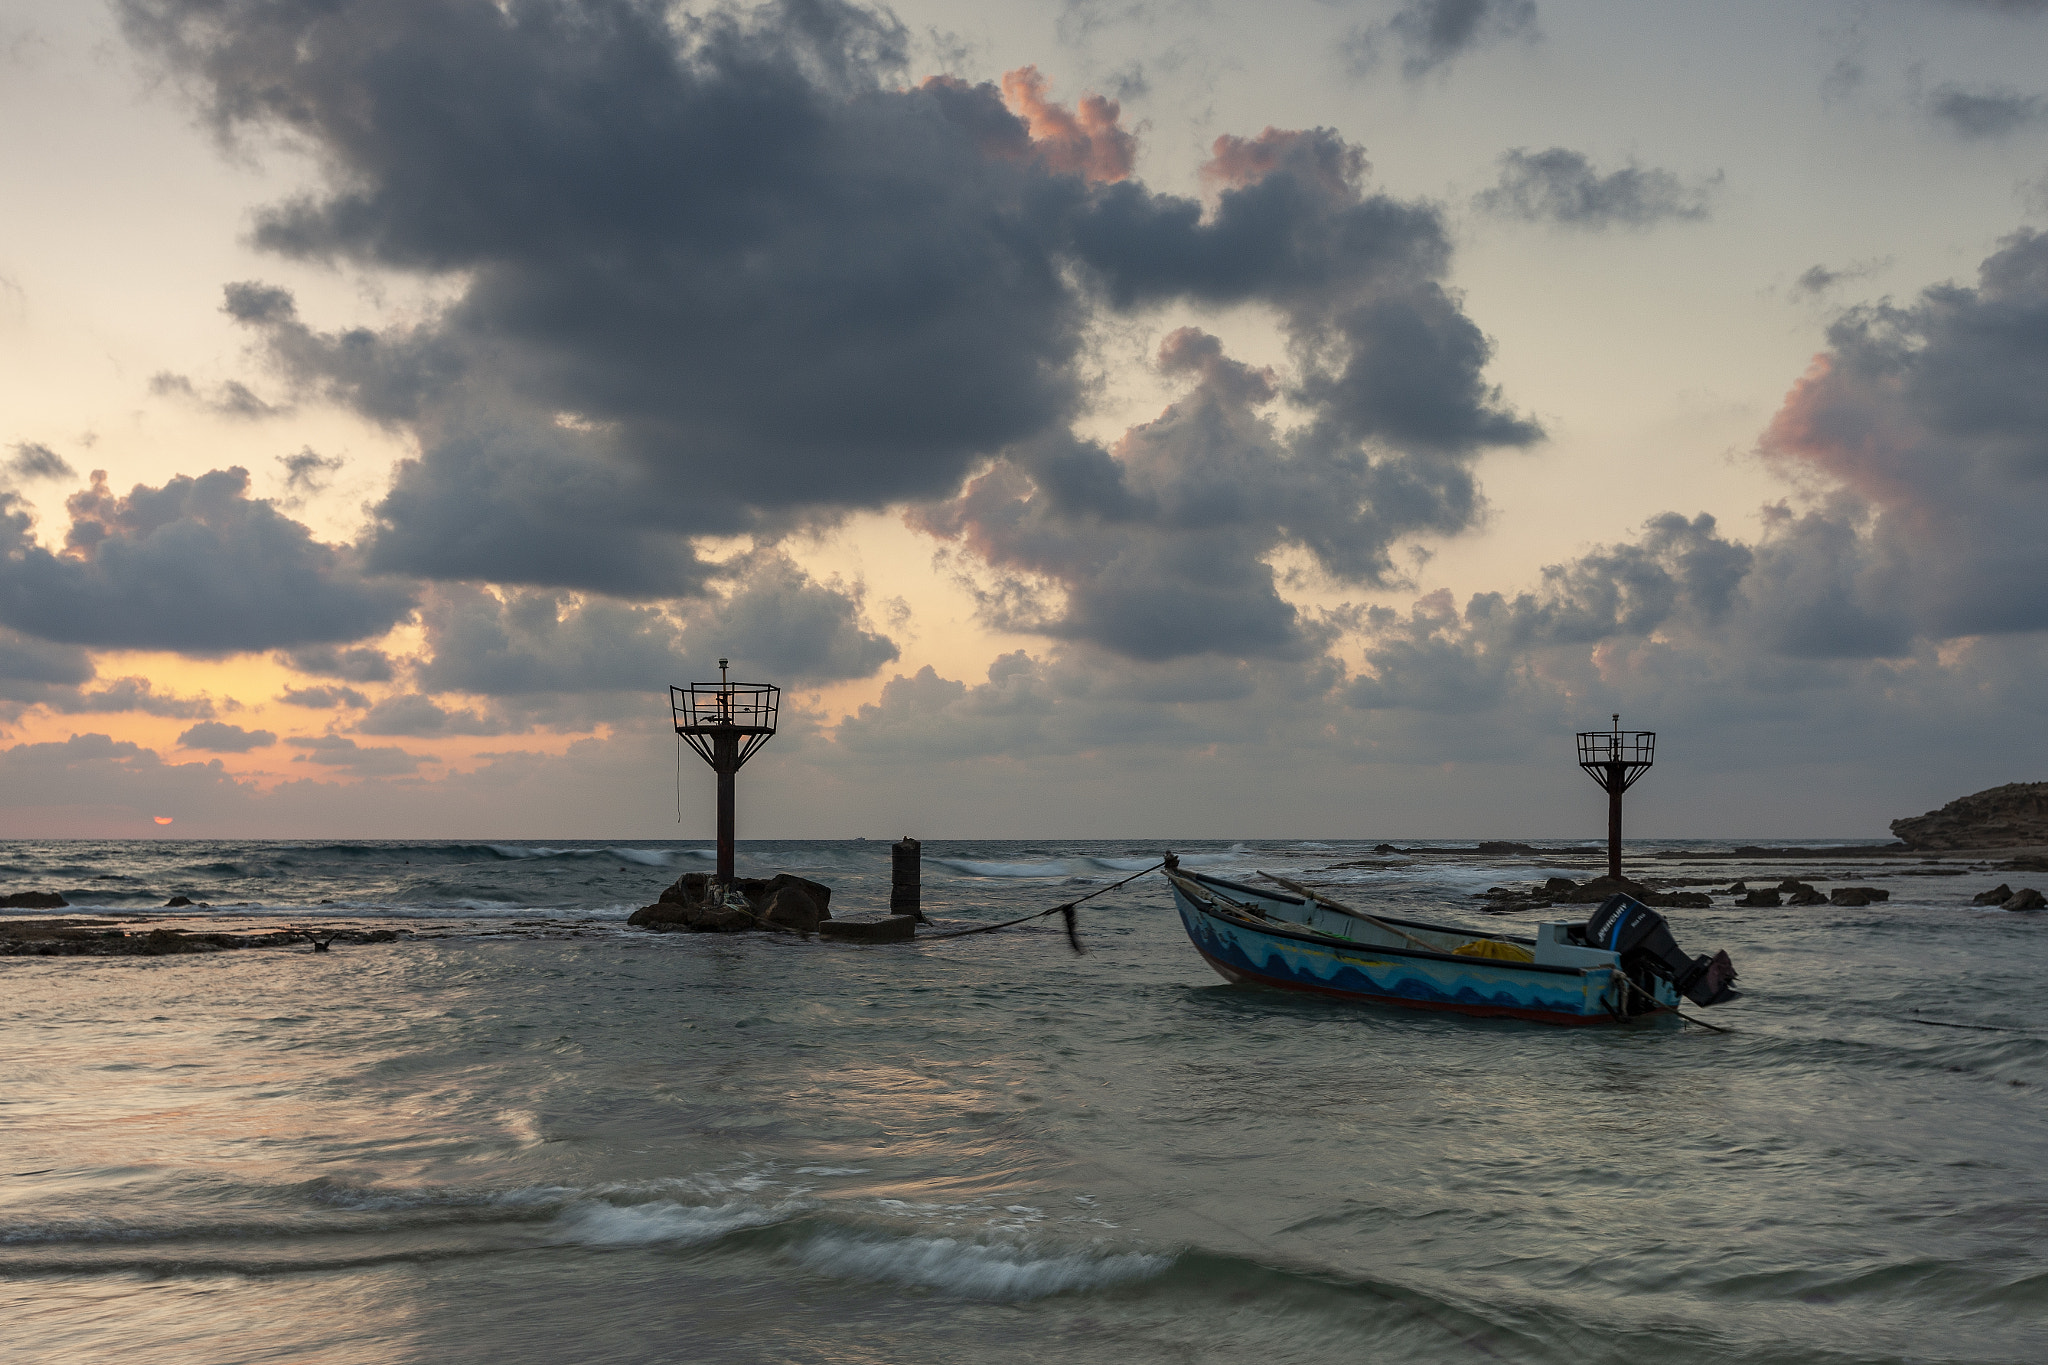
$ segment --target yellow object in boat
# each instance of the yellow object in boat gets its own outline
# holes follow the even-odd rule
[[[1501,940],[1489,939],[1481,939],[1471,941],[1453,950],[1454,955],[1514,962],[1531,962],[1535,960],[1533,951],[1526,947]]]

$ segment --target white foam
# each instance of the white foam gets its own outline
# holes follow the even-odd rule
[[[1000,878],[1058,877],[1067,875],[1069,869],[1065,862],[1018,863],[990,862],[951,858],[938,858],[930,860],[969,875]]]
[[[819,1176],[839,1176],[870,1173],[870,1168],[844,1168],[817,1166],[797,1167],[795,1174]]]
[[[1070,1291],[1091,1289],[1159,1275],[1173,1263],[1172,1256],[1137,1253],[1103,1253],[1080,1250],[1041,1252],[1024,1245],[993,1244],[948,1238],[878,1238],[829,1233],[816,1236],[793,1251],[794,1258],[806,1268],[825,1275],[941,1289],[969,1298],[1003,1301],[1027,1300]]]
[[[556,1222],[554,1230],[558,1241],[591,1246],[625,1246],[657,1244],[698,1245],[715,1240],[737,1230],[780,1222],[798,1210],[794,1205],[768,1206],[735,1202],[712,1206],[686,1205],[669,1200],[623,1206],[600,1202],[579,1203],[566,1210]]]

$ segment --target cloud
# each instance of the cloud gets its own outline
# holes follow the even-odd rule
[[[1456,532],[1476,517],[1480,500],[1467,463],[1452,453],[1395,454],[1348,439],[1343,402],[1354,392],[1316,385],[1302,396],[1323,403],[1322,419],[1286,432],[1261,411],[1279,395],[1275,375],[1227,358],[1217,338],[1188,327],[1168,335],[1159,351],[1161,370],[1193,381],[1189,390],[1154,421],[1130,429],[1112,450],[1068,442],[1012,459],[976,478],[956,501],[915,513],[912,524],[953,542],[997,572],[994,581],[976,584],[983,614],[996,628],[1088,643],[1127,658],[1156,661],[1197,654],[1300,659],[1320,653],[1332,636],[1328,626],[1285,600],[1271,560],[1283,546],[1305,550],[1323,571],[1342,581],[1381,585],[1398,579],[1389,551],[1399,537],[1425,531]],[[1409,355],[1427,354],[1420,338]]]
[[[1085,95],[1071,111],[1048,98],[1049,82],[1031,65],[1004,74],[1001,84],[1005,105],[1026,124],[1033,154],[1053,173],[1078,175],[1090,181],[1113,183],[1130,177],[1134,166],[1137,147],[1136,137],[1119,126],[1119,103],[1099,95]]]
[[[1906,307],[1883,303],[1850,309],[1828,330],[1829,347],[1793,389],[1765,435],[1762,449],[1791,475],[1822,480],[1845,499],[1826,520],[1857,525],[1853,571],[1861,599],[1911,634],[1931,639],[2048,628],[2048,597],[2039,591],[2048,556],[2038,528],[2048,520],[2048,235],[2026,230],[2009,237],[1981,265],[1976,286],[1932,286]]]
[[[1296,741],[1302,720],[1311,735],[1328,712],[1325,696],[1342,673],[1323,661],[1251,663],[1208,657],[1137,661],[1081,645],[1063,646],[1045,658],[1021,650],[1001,655],[989,666],[985,682],[971,684],[942,677],[930,665],[886,683],[878,699],[843,719],[832,732],[840,757],[887,764],[1000,757],[1035,760],[1127,747],[1196,749],[1274,741],[1279,729]]]
[[[177,743],[184,748],[220,753],[245,753],[257,748],[269,747],[277,743],[277,736],[269,730],[248,730],[236,725],[207,721],[191,727],[179,735]]]
[[[406,693],[387,697],[377,703],[355,727],[357,733],[376,736],[488,735],[504,733],[508,727],[505,722],[489,718],[468,710],[446,710],[419,693]]]
[[[215,710],[213,702],[206,697],[188,698],[156,694],[149,679],[130,676],[117,679],[97,691],[79,691],[51,696],[45,700],[53,710],[63,713],[101,713],[138,712],[162,717],[192,719],[212,716]]]
[[[1534,0],[1410,0],[1387,22],[1355,28],[1347,35],[1344,46],[1355,72],[1362,74],[1376,64],[1383,48],[1394,46],[1403,53],[1402,74],[1411,81],[1445,68],[1461,55],[1492,43],[1515,40],[1533,44],[1540,37]]]
[[[1792,293],[1817,298],[1842,283],[1868,278],[1889,267],[1892,259],[1885,258],[1879,260],[1859,262],[1837,269],[1817,263],[1802,273],[1792,285]]]
[[[8,474],[23,480],[76,478],[75,470],[46,444],[23,441],[12,446],[15,455],[3,466]]]
[[[865,626],[861,591],[835,582],[818,583],[785,557],[769,553],[741,570],[728,591],[677,610],[532,590],[492,591],[453,585],[435,590],[421,609],[431,653],[416,673],[422,691],[508,697],[584,692],[663,693],[668,685],[715,674],[715,659],[728,656],[743,672],[781,683],[827,682],[869,676],[899,655],[895,643]]]
[[[1951,83],[1937,87],[1927,105],[1929,115],[1953,134],[1968,140],[1994,140],[2002,138],[2026,126],[2048,122],[2048,98],[2003,88],[1994,88],[1972,91]]]
[[[316,646],[287,652],[277,656],[279,662],[297,672],[318,676],[338,678],[348,682],[368,683],[391,681],[395,675],[394,661],[381,651],[371,647],[339,648],[332,646]]]
[[[149,386],[152,395],[175,397],[194,403],[218,415],[252,420],[287,415],[291,408],[268,403],[239,381],[229,380],[216,385],[211,396],[203,395],[187,376],[167,371],[152,376]]]
[[[275,457],[285,470],[287,494],[301,497],[317,495],[325,491],[333,475],[346,465],[346,458],[341,456],[323,457],[309,447],[304,447],[298,453]]]
[[[285,703],[310,709],[365,708],[370,705],[368,697],[354,689],[343,687],[321,687],[297,689],[287,687],[278,699]]]
[[[152,817],[169,811],[179,818],[246,811],[250,794],[215,759],[200,763],[167,765],[155,751],[97,733],[71,736],[66,741],[19,744],[0,751],[0,809],[11,809],[10,825],[19,828],[59,812],[68,823],[84,812],[109,814],[119,827],[148,828]]]
[[[12,495],[0,492],[0,622],[47,640],[97,646],[203,654],[379,636],[412,610],[407,588],[363,577],[351,552],[314,541],[306,527],[279,514],[269,502],[247,498],[247,471],[231,467],[194,478],[178,476],[157,489],[138,484],[124,497],[110,490],[103,471],[94,471],[90,487],[66,500],[72,520],[61,555],[36,542],[28,513]]]
[[[259,215],[257,245],[289,258],[439,276],[454,287],[447,307],[383,329],[316,324],[286,291],[256,280],[229,285],[225,302],[298,397],[330,400],[413,435],[421,448],[374,510],[365,563],[371,570],[647,600],[719,593],[723,575],[699,550],[706,538],[752,536],[759,545],[860,509],[950,498],[979,466],[1067,444],[1085,398],[1084,341],[1107,312],[1141,314],[1176,304],[1251,305],[1278,317],[1300,360],[1288,393],[1315,407],[1333,449],[1383,443],[1454,460],[1488,444],[1526,445],[1540,434],[1481,379],[1489,345],[1444,286],[1450,243],[1438,209],[1365,191],[1363,158],[1328,129],[1219,140],[1211,205],[1144,187],[1134,176],[1136,143],[1108,98],[1058,105],[1033,67],[994,83],[903,80],[904,31],[887,15],[828,0],[792,0],[675,23],[641,5],[361,0],[125,0],[121,10],[134,41],[190,78],[224,136],[289,130],[321,158],[320,188]],[[1487,5],[1456,40],[1526,25],[1525,3]]]
[[[395,746],[361,747],[352,739],[335,736],[291,737],[285,743],[303,750],[293,761],[340,769],[354,775],[368,777],[401,776],[415,773],[423,762],[437,762],[429,757],[410,754]]]
[[[1688,187],[1671,171],[1632,165],[1601,175],[1584,154],[1557,146],[1535,153],[1522,148],[1511,149],[1500,158],[1501,174],[1496,185],[1474,196],[1475,207],[1492,215],[1530,222],[1545,222],[1596,230],[1614,226],[1646,227],[1661,221],[1699,221],[1709,216],[1711,196],[1721,179],[1720,173]]]

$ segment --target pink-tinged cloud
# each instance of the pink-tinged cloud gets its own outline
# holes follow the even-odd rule
[[[154,817],[154,823],[160,826],[169,825],[173,823],[173,817],[159,816]]]
[[[1370,169],[1362,149],[1346,143],[1333,129],[1283,130],[1269,126],[1252,139],[1227,134],[1218,137],[1211,146],[1211,159],[1200,168],[1201,180],[1215,189],[1240,189],[1257,183],[1284,165],[1330,192],[1343,193],[1352,190]]]
[[[1931,436],[1915,418],[1899,390],[1899,376],[1863,372],[1837,364],[1832,355],[1816,355],[1806,372],[1793,386],[1762,438],[1761,450],[1790,470],[1808,468],[1893,513],[1908,513],[1929,503],[1930,481],[1939,482],[1938,452],[1929,449]]]
[[[1064,174],[1076,174],[1092,182],[1113,183],[1132,175],[1137,147],[1136,136],[1119,126],[1120,108],[1118,102],[1099,95],[1085,95],[1071,111],[1049,98],[1049,83],[1033,65],[1007,72],[1000,81],[1004,102],[1027,125],[1034,155],[1050,170]]]

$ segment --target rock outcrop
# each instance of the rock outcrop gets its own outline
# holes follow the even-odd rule
[[[2048,898],[2044,898],[2041,892],[2033,888],[2023,888],[2003,903],[2002,908],[2009,911],[2038,911],[2048,906]]]
[[[65,908],[70,904],[62,895],[52,892],[31,891],[14,893],[6,896],[0,896],[0,908],[39,909]]]
[[[1961,850],[2048,844],[2048,782],[2007,784],[1962,797],[1924,815],[1894,820],[1890,827],[1894,835],[1917,850]]]
[[[662,892],[656,903],[638,910],[627,919],[630,925],[662,931],[733,932],[765,928],[807,933],[816,931],[821,923],[830,919],[831,887],[784,872],[770,878],[736,878],[730,888],[730,898],[713,889],[720,886],[711,874],[695,872],[686,874]]]
[[[1666,891],[1626,878],[1615,878],[1604,875],[1581,884],[1564,877],[1551,877],[1536,888],[1493,887],[1479,895],[1495,903],[1487,908],[1489,913],[1539,909],[1559,904],[1578,905],[1597,905],[1616,893],[1626,894],[1649,906],[1667,908],[1707,908],[1712,900],[1704,893],[1685,891]]]
[[[1877,902],[1889,901],[1889,891],[1881,888],[1854,886],[1835,887],[1828,895],[1830,905],[1848,907],[1862,907]]]
[[[1996,887],[1972,897],[1973,906],[1983,906],[2002,905],[2012,897],[2014,893],[2009,885],[2002,883]]]

